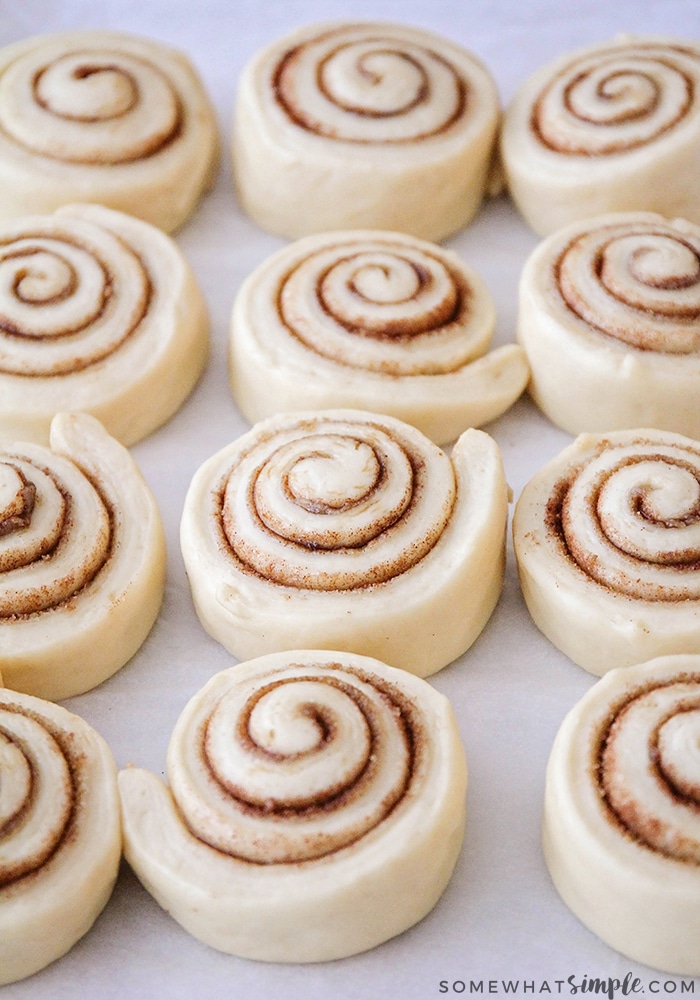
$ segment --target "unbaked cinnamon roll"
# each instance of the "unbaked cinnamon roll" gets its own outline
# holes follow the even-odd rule
[[[500,115],[498,92],[489,72],[472,54],[447,40],[419,28],[376,22],[338,22],[306,26],[264,48],[246,67],[239,83],[232,146],[235,181],[241,206],[263,229],[291,238],[338,228],[376,228],[402,231],[437,241],[465,226],[477,210],[485,193]]]
[[[680,216],[700,225],[700,186],[696,154],[700,138],[700,108],[697,97],[700,80],[700,46],[688,40],[623,35],[609,43],[593,46],[564,56],[536,72],[522,85],[505,113],[501,149],[508,189],[525,219],[536,232],[545,235],[574,221],[614,211],[652,211],[668,216]]]
[[[602,435],[582,435],[537,473],[524,488],[515,508],[513,523],[514,542],[523,593],[533,619],[543,633],[574,661],[599,676],[612,669],[670,653],[700,653],[700,442],[658,430],[643,429]]]
[[[113,31],[89,30],[34,36],[0,49],[0,221],[28,214],[52,212],[62,204],[85,201],[98,202],[141,218],[167,231],[177,230],[191,214],[204,190],[211,184],[218,155],[218,136],[214,113],[199,78],[185,55],[153,40]]]
[[[700,438],[700,228],[683,220],[670,221],[651,213],[614,213],[567,227],[545,239],[526,262],[521,278],[517,337],[527,354],[532,372],[528,390],[539,407],[555,423],[572,434],[649,426]]]
[[[637,961],[671,973],[696,976],[700,973],[697,932],[700,916],[700,828],[697,820],[700,803],[700,657],[694,654],[663,657],[611,673],[596,683],[566,717],[554,742],[547,771],[543,832],[545,858],[555,885],[565,902],[585,925],[616,950]]]
[[[463,841],[467,774],[464,753],[449,702],[425,681],[370,658],[339,652],[299,650],[260,657],[218,673],[191,699],[174,728],[168,750],[168,787],[149,771],[132,768],[119,772],[126,859],[161,906],[194,936],[224,952],[264,961],[311,962],[332,960],[372,948],[418,922],[434,907],[450,878]]]
[[[0,798],[0,986],[29,976],[65,954],[91,927],[110,897],[117,875],[122,849],[121,825],[116,766],[110,750],[100,735],[82,719],[55,704],[0,688],[0,773],[3,777]]]
[[[407,235],[374,231],[351,231],[305,237],[268,258],[247,278],[236,297],[230,329],[230,375],[234,396],[245,417],[253,423],[279,412],[347,406],[392,415],[414,425],[439,444],[450,442],[469,426],[479,426],[501,415],[524,391],[529,372],[523,349],[511,344],[487,353],[496,322],[492,296],[480,276],[454,253]]]
[[[61,700],[91,689],[124,665],[142,645],[160,609],[165,581],[165,544],[160,516],[154,499],[129,453],[93,418],[85,414],[59,414],[51,426],[51,448],[21,442],[0,452],[0,671],[7,687],[51,700]]]
[[[92,204],[66,206],[50,216],[30,216],[0,225],[0,443],[22,439],[47,444],[53,414],[66,410],[90,412],[110,433],[128,447],[156,429],[172,416],[188,396],[202,372],[208,352],[209,334],[207,309],[191,268],[174,242],[157,228],[123,213]]]
[[[262,422],[204,463],[193,478],[185,500],[181,529],[182,551],[197,612],[206,630],[239,659],[292,648],[337,648],[372,656],[424,676],[432,674],[464,652],[481,632],[497,602],[502,585],[508,493],[498,446],[486,433],[471,428],[458,439],[450,458],[416,429],[392,418],[351,409],[279,415]]]

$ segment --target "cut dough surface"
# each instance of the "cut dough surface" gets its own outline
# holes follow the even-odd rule
[[[553,746],[547,771],[543,828],[544,855],[558,892],[580,920],[606,943],[629,958],[673,974],[699,976],[700,958],[697,945],[700,920],[700,827],[697,820],[700,801],[700,656],[677,654],[611,672],[595,684],[564,720]]]
[[[7,687],[51,700],[60,700],[85,692],[116,672],[136,653],[153,625],[161,605],[165,582],[165,541],[160,515],[153,497],[129,452],[107,433],[96,419],[86,414],[58,414],[52,423],[50,447],[19,443],[0,452],[0,671]]]
[[[508,190],[525,219],[535,231],[544,236],[574,221],[614,211],[650,211],[700,224],[700,178],[697,168],[697,150],[700,139],[700,47],[696,42],[680,39],[622,35],[612,41],[567,54],[537,71],[521,86],[506,111],[501,136],[501,153]]]
[[[336,959],[372,948],[418,922],[434,907],[450,878],[463,841],[467,774],[464,752],[449,701],[423,680],[368,657],[330,651],[300,650],[267,655],[235,666],[216,675],[189,702],[173,730],[168,752],[168,786],[149,771],[129,767],[119,774],[126,858],[158,903],[195,937],[224,952],[264,961],[315,962]]]
[[[532,253],[524,266],[520,283],[517,339],[526,351],[531,371],[529,391],[538,406],[553,422],[570,433],[599,432],[650,426],[700,439],[700,227],[681,219],[669,220],[653,213],[611,213],[586,222],[572,224],[545,239]]]
[[[514,544],[523,594],[533,619],[542,632],[575,662],[596,675],[662,655],[700,651],[700,442],[651,428],[600,435],[581,435],[528,482],[517,501],[513,521]]]
[[[30,214],[51,212],[61,205],[77,202],[95,202],[137,216],[168,232],[176,230],[191,214],[204,190],[211,184],[218,159],[218,134],[213,108],[187,56],[153,40],[118,31],[88,30],[33,36],[0,49],[0,221]]]
[[[232,142],[233,166],[239,201],[251,217],[266,230],[290,238],[341,228],[379,228],[405,232],[438,241],[468,224],[485,194],[500,118],[499,94],[490,73],[469,51],[423,29],[387,23],[341,21],[306,26],[266,47],[249,62],[239,82]]]
[[[0,986],[26,978],[65,954],[91,927],[110,897],[117,876],[122,849],[121,825],[116,766],[107,744],[97,732],[82,719],[63,708],[37,698],[0,688],[0,771],[3,777],[0,798]]]
[[[315,235],[300,240],[268,258],[246,279],[235,301],[230,330],[230,375],[234,396],[245,417],[253,423],[279,412],[347,406],[391,415],[414,425],[438,444],[453,442],[466,427],[483,425],[507,410],[526,387],[529,371],[523,348],[511,343],[488,353],[496,319],[493,299],[483,279],[454,253],[408,235],[377,231],[354,231]]]
[[[4,319],[0,331],[0,443],[23,439],[48,444],[50,423],[55,413],[68,410],[90,412],[123,444],[131,446],[167,421],[185,400],[202,373],[209,347],[209,324],[206,306],[192,270],[173,240],[158,229],[131,216],[95,204],[67,205],[52,215],[26,217],[0,225],[0,310]]]
[[[372,656],[426,677],[464,653],[481,632],[498,600],[503,580],[508,491],[499,450],[491,437],[479,430],[466,430],[449,456],[413,427],[392,418],[352,409],[285,414],[263,421],[203,464],[194,476],[186,497],[181,525],[181,545],[195,605],[205,629],[239,659],[291,648],[338,648]]]

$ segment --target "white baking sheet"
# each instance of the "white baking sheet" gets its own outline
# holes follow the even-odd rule
[[[468,834],[454,878],[435,911],[417,927],[367,954],[325,965],[275,967],[219,954],[188,936],[152,901],[125,865],[112,898],[93,930],[63,959],[27,981],[0,989],[2,1000],[60,1000],[64,998],[235,998],[239,1000],[402,997],[571,995],[593,977],[632,982],[649,994],[700,993],[700,981],[668,976],[629,962],[602,944],[570,915],[552,888],[540,853],[539,830],[545,766],[553,736],[566,711],[594,681],[560,654],[537,632],[523,606],[510,547],[507,575],[501,602],[480,639],[464,656],[432,679],[455,706],[470,765]],[[236,207],[226,152],[238,72],[256,49],[298,24],[334,17],[396,20],[432,28],[465,45],[488,63],[506,101],[526,74],[559,53],[627,31],[700,37],[699,0],[594,0],[574,7],[557,0],[266,0],[183,0],[179,3],[162,0],[0,0],[0,45],[32,33],[94,26],[132,30],[174,44],[189,52],[217,106],[225,152],[217,184],[177,238],[192,263],[210,306],[213,335],[211,361],[193,396],[170,423],[133,451],[160,504],[169,543],[169,576],[163,612],[145,646],[126,667],[97,690],[65,703],[95,726],[109,742],[120,767],[132,762],[162,774],[169,732],[186,701],[215,672],[231,664],[231,657],[203,632],[193,612],[178,545],[180,509],[191,476],[204,459],[247,429],[229,393],[226,368],[227,327],[233,298],[244,276],[282,242],[260,232]],[[517,281],[524,259],[536,242],[507,201],[500,199],[486,205],[470,228],[449,242],[487,280],[498,306],[497,344],[513,340],[517,309]],[[531,474],[569,442],[524,399],[488,429],[502,448],[508,479],[516,497]]]

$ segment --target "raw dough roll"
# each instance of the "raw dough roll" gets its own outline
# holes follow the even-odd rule
[[[114,31],[85,30],[30,37],[0,49],[0,221],[28,214],[53,212],[60,205],[81,201],[98,202],[139,217],[167,231],[174,231],[189,217],[204,190],[211,184],[218,155],[218,134],[213,109],[198,77],[186,56],[156,41]]]
[[[485,192],[500,116],[499,94],[488,70],[466,50],[422,29],[379,22],[354,23],[335,22],[307,26],[269,45],[245,67],[238,90],[232,145],[235,181],[241,206],[264,229],[289,238],[340,228],[379,228],[405,232],[438,241],[465,226],[477,211]]]
[[[451,876],[463,840],[467,775],[464,753],[449,701],[424,681],[375,660],[345,653],[302,650],[264,656],[219,673],[189,702],[173,731],[168,753],[169,789],[155,774],[133,768],[119,772],[126,858],[159,904],[193,935],[223,952],[266,961],[313,962],[336,959],[372,948],[420,921],[438,901]]]
[[[80,718],[65,709],[33,697],[0,688],[0,772],[3,778],[0,799],[0,986],[29,976],[65,954],[90,928],[106,904],[116,881],[122,848],[121,826],[116,767],[112,754],[102,737]]]
[[[424,677],[432,674],[464,652],[482,630],[498,600],[502,586],[508,495],[499,448],[485,432],[469,429],[456,442],[451,459],[414,428],[392,418],[350,409],[280,415],[263,422],[205,462],[194,476],[185,501],[181,529],[182,550],[197,612],[206,630],[239,659],[292,648],[344,649],[378,658]]]
[[[551,641],[577,663],[596,675],[664,654],[700,652],[700,442],[648,428],[602,435],[582,435],[537,473],[524,488],[514,511],[513,534],[522,590],[534,622]]]
[[[173,241],[158,229],[131,216],[95,205],[70,205],[49,216],[29,216],[0,226],[0,441],[29,440],[47,444],[52,416],[63,410],[91,412],[116,439],[129,446],[156,429],[173,415],[193,388],[205,365],[209,341],[208,318],[205,304],[190,267]]]
[[[105,432],[97,420],[85,414],[58,414],[51,426],[51,449],[22,442],[0,453],[0,670],[7,687],[51,700],[61,700],[91,689],[124,665],[145,639],[160,609],[165,581],[165,544],[161,520],[155,501],[129,453]]]
[[[697,168],[697,149],[700,142],[700,107],[696,96],[700,87],[700,47],[692,41],[623,35],[610,42],[567,54],[535,73],[522,85],[506,111],[502,132],[501,151],[508,189],[521,213],[534,230],[543,236],[573,221],[615,211],[651,211],[700,223],[700,178]]]
[[[439,444],[450,442],[469,426],[479,426],[501,415],[524,390],[529,373],[523,350],[514,343],[487,354],[496,321],[494,302],[484,281],[454,253],[407,235],[374,231],[351,231],[305,237],[264,261],[247,279],[236,297],[230,330],[230,376],[235,399],[251,424],[281,411],[350,407],[391,415],[411,423]]]
[[[554,742],[547,772],[543,832],[545,858],[558,892],[577,917],[607,944],[632,959],[674,974],[700,976],[698,937],[700,925],[700,829],[697,816],[700,803],[700,656],[682,655],[661,658],[613,672],[597,682],[567,716]]]
[[[517,337],[527,354],[531,370],[529,390],[536,403],[553,422],[570,433],[652,427],[700,438],[700,228],[682,220],[670,221],[652,213],[615,213],[564,228],[543,241],[526,262],[520,282],[520,304]]]

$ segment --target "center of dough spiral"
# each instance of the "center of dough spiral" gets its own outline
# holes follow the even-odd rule
[[[328,31],[301,44],[286,53],[277,66],[273,79],[274,94],[279,105],[294,123],[308,132],[343,142],[371,144],[398,144],[422,141],[445,132],[464,115],[467,101],[467,84],[458,69],[441,55],[425,46],[376,30]]]
[[[602,585],[636,598],[654,601],[697,600],[700,596],[700,452],[684,447],[663,446],[639,441],[630,445],[607,448],[576,472],[568,482],[560,484],[559,494],[550,506],[549,517],[570,556],[587,575]]]
[[[649,144],[680,124],[692,113],[695,91],[700,73],[700,60],[696,52],[675,45],[630,45],[584,57],[569,64],[540,95],[533,110],[532,127],[542,144],[561,154],[592,156],[613,155]]]
[[[232,554],[249,570],[277,584],[319,590],[342,590],[382,583],[411,568],[427,555],[439,539],[450,518],[457,491],[450,459],[436,447],[423,454],[414,442],[394,436],[388,428],[367,422],[328,421],[303,423],[260,442],[231,470],[222,492],[221,517],[223,533]]]
[[[557,263],[556,272],[561,294],[569,309],[586,323],[603,333],[635,348],[675,354],[690,354],[700,352],[700,242],[695,235],[659,223],[604,226],[579,235],[568,246]]]
[[[617,821],[633,837],[652,849],[670,857],[700,865],[700,684],[697,678],[679,677],[677,681],[639,692],[619,708],[606,727],[601,746],[599,777],[602,792]]]
[[[374,831],[408,793],[420,743],[419,729],[408,701],[389,685],[382,685],[331,662],[320,668],[290,665],[280,676],[234,682],[215,702],[203,704],[171,747],[171,783],[176,801],[196,835],[221,851],[259,864],[306,862],[337,852]]]

